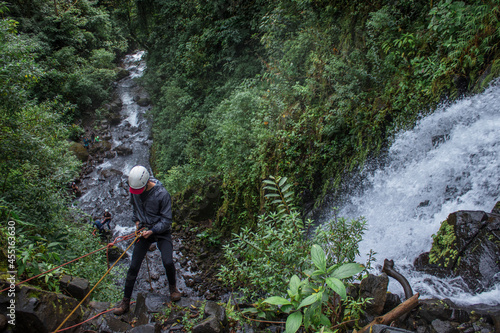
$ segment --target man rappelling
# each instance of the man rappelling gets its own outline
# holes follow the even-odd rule
[[[171,235],[172,218],[171,199],[170,194],[163,186],[160,181],[150,177],[149,173],[145,167],[140,165],[132,168],[128,178],[130,197],[130,201],[133,207],[133,221],[136,225],[136,230],[147,228],[134,246],[130,267],[127,273],[124,290],[124,297],[112,313],[119,315],[123,314],[129,311],[131,297],[135,282],[143,260],[148,250],[152,243],[156,242],[161,254],[163,265],[166,271],[167,278],[169,283],[170,297],[172,301],[179,301],[181,298],[181,294],[176,286],[176,271],[173,259],[173,245]]]

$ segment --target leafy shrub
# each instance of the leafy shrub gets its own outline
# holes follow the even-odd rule
[[[358,253],[357,244],[360,240],[364,229],[364,221],[355,221],[350,224],[343,220],[338,226],[323,230],[319,228],[316,235],[308,238],[308,231],[312,225],[312,221],[303,221],[294,205],[293,185],[287,183],[287,178],[272,177],[264,181],[267,192],[265,196],[269,199],[268,212],[260,215],[254,231],[248,227],[243,227],[240,233],[236,234],[230,244],[224,245],[224,254],[226,262],[221,268],[219,274],[220,279],[230,286],[237,287],[242,291],[244,297],[254,298],[268,294],[285,294],[287,282],[295,275],[301,278],[308,267],[307,258],[311,250],[311,246],[317,241],[323,242],[326,248],[331,248],[328,253],[328,264],[333,267],[354,260],[354,256]],[[345,252],[341,245],[346,245]],[[331,244],[341,244],[337,247]]]
[[[311,257],[315,267],[315,270],[304,273],[308,277],[301,281],[299,277],[295,275],[290,279],[287,292],[289,299],[286,299],[280,296],[273,296],[268,298],[263,302],[281,306],[280,310],[288,315],[286,322],[286,333],[295,333],[303,324],[306,331],[310,330],[319,331],[331,330],[339,325],[343,318],[342,309],[343,302],[347,301],[346,284],[341,280],[346,280],[363,271],[364,267],[360,264],[352,263],[339,264],[328,267],[325,253],[321,247],[315,244],[311,248]]]

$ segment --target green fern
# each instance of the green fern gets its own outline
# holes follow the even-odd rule
[[[279,215],[277,216],[290,215],[295,208],[294,203],[294,192],[291,190],[292,184],[288,183],[287,185],[287,177],[277,177],[269,176],[270,179],[263,180],[265,190],[270,191],[264,195],[270,200],[272,205],[277,205],[276,213]]]

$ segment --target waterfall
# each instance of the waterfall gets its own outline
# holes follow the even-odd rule
[[[431,249],[432,235],[438,232],[441,223],[450,213],[460,210],[483,210],[489,213],[500,198],[500,166],[499,162],[500,148],[500,84],[495,84],[481,94],[461,100],[449,106],[440,107],[433,113],[422,118],[413,129],[397,134],[383,162],[383,166],[373,171],[365,171],[355,193],[342,200],[337,215],[349,218],[366,217],[367,229],[360,245],[360,262],[366,261],[368,251],[373,250],[377,253],[375,265],[379,270],[385,258],[394,260],[398,270],[406,276],[415,291],[420,292],[423,297],[449,298],[460,304],[500,304],[500,285],[482,294],[470,295],[463,291],[460,279],[443,280],[412,270],[413,262],[418,255]],[[402,290],[396,281],[391,280],[389,291],[402,294]]]

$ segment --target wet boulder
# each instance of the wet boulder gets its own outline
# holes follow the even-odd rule
[[[121,114],[120,116],[119,112],[115,112],[117,113],[110,113],[107,117],[108,121],[111,126],[115,126],[121,123],[122,119]]]
[[[110,151],[111,149],[111,143],[108,141],[104,140],[97,143],[94,143],[90,148],[90,153],[93,154],[97,154],[102,153],[103,155],[106,151]]]
[[[114,149],[118,155],[122,156],[131,155],[133,152],[132,148],[129,145],[123,144],[119,146],[118,146]]]
[[[87,161],[89,157],[89,153],[82,143],[76,142],[71,142],[69,148],[69,149],[79,160],[83,162]]]
[[[119,67],[116,70],[116,80],[118,81],[124,78],[129,76],[130,75],[129,71],[123,68]]]
[[[144,97],[137,100],[137,104],[140,106],[145,107],[151,104],[151,102],[149,98],[146,97],[144,98]]]
[[[124,174],[120,171],[115,169],[105,169],[100,172],[100,177],[102,177],[105,179],[115,176],[121,177]]]
[[[500,261],[498,259],[500,255],[500,215],[493,213],[487,213],[483,211],[459,211],[453,213],[442,223],[439,231],[433,238],[433,244],[430,252],[420,255],[415,262],[416,269],[438,276],[461,277],[470,289],[475,292],[480,292],[492,287],[499,282]]]
[[[122,258],[122,259],[126,259],[128,256],[128,254],[122,250],[118,247],[117,246],[113,246],[108,248],[108,252],[107,254],[109,262],[112,263],[118,260],[122,254],[124,254]]]

